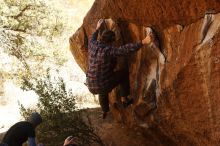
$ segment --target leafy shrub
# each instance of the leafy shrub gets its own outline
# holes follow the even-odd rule
[[[37,134],[37,138],[39,142],[44,143],[48,146],[57,146],[62,145],[64,140],[67,136],[71,135],[75,137],[79,145],[83,146],[90,145],[94,143],[101,145],[104,145],[98,135],[96,135],[91,125],[85,123],[80,112],[75,105],[76,105],[75,100],[76,97],[73,96],[72,91],[66,89],[66,86],[62,78],[58,77],[59,78],[53,78],[52,79],[48,72],[47,75],[40,78],[36,78],[32,80],[26,79],[28,78],[23,78],[23,90],[34,90],[39,97],[39,102],[37,106],[38,107],[38,111],[41,115],[43,119],[43,123],[36,129]],[[34,111],[31,109],[25,109],[21,104],[21,113],[24,118],[26,118]]]

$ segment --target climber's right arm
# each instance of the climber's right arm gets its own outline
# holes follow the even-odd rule
[[[141,41],[136,43],[131,43],[118,47],[110,47],[107,49],[106,50],[107,57],[108,55],[110,56],[114,56],[114,57],[127,55],[133,52],[135,52],[139,50],[143,45],[143,44]]]
[[[121,46],[117,48],[118,47],[107,47],[106,52],[107,55],[116,57],[119,56],[127,55],[133,52],[135,52],[139,50],[143,45],[149,45],[152,41],[153,43],[154,37],[154,36],[152,32],[150,33],[141,41],[137,43],[131,43]]]
[[[104,19],[100,19],[97,24],[96,29],[96,31],[92,34],[91,41],[91,42],[96,41],[97,41],[98,33],[101,26],[104,21]]]
[[[90,42],[98,41],[97,40],[99,30],[97,28],[96,30],[92,35]]]

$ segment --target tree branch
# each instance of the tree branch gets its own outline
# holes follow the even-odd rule
[[[19,13],[15,16],[11,16],[12,18],[17,19],[22,16],[23,16],[24,12],[32,7],[32,5],[28,4],[30,5],[26,5],[20,12],[21,13]]]

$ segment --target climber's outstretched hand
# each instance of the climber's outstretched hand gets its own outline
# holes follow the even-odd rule
[[[96,30],[97,29],[98,30],[100,28],[104,21],[104,19],[100,19],[97,24]]]
[[[152,41],[152,37],[149,35],[148,35],[142,40],[142,44],[147,45],[151,43]]]
[[[148,28],[145,28],[146,33],[146,37],[142,40],[142,44],[147,45],[148,45],[153,42],[155,41],[155,36],[153,31],[150,27],[146,27]]]

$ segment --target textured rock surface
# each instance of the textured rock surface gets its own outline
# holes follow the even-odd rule
[[[128,42],[134,42],[144,38],[145,26],[152,26],[158,34],[162,44],[162,51],[165,56],[166,60],[164,60],[163,55],[153,48],[144,47],[136,53],[132,54],[128,57],[131,89],[131,96],[135,98],[135,105],[123,111],[112,110],[114,116],[117,121],[122,121],[126,123],[130,126],[138,125],[148,129],[154,140],[156,145],[219,145],[220,139],[220,98],[220,7],[220,2],[217,0],[183,0],[169,1],[156,0],[152,1],[148,0],[137,0],[128,2],[124,0],[96,0],[93,6],[85,18],[82,27],[70,38],[71,50],[76,60],[82,69],[86,72],[87,60],[87,45],[88,39],[95,28],[99,18],[112,18],[112,20],[107,20],[108,27],[116,31],[118,39],[117,45],[124,44]],[[111,93],[111,101],[117,100],[117,92],[116,90]],[[152,107],[157,109],[149,112]],[[215,14],[204,14],[210,12]]]

